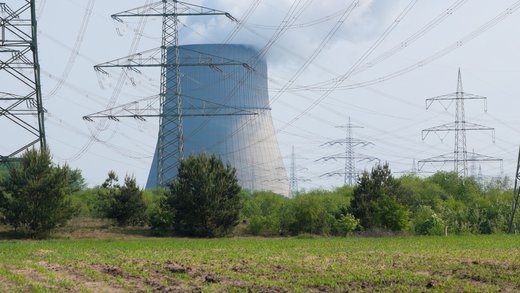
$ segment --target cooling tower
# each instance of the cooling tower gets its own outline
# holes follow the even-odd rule
[[[266,61],[258,57],[258,52],[253,47],[233,44],[180,45],[179,60],[181,81],[182,109],[183,107],[184,152],[185,156],[199,153],[216,154],[236,168],[239,181],[244,189],[259,191],[271,191],[288,196],[288,181],[275,133],[269,105]],[[156,149],[146,188],[152,188],[158,185],[157,175],[158,149]],[[176,105],[173,101],[175,92],[167,92],[164,111],[165,115],[176,113]],[[169,82],[175,82],[175,66],[168,68],[167,76]],[[163,178],[174,178],[177,172],[176,168],[170,168]],[[171,48],[168,53],[169,64],[175,64],[174,52]],[[174,164],[174,162],[165,161],[165,164]],[[165,125],[161,125],[166,132],[171,129],[164,129]],[[174,139],[174,136],[169,136],[168,140]]]

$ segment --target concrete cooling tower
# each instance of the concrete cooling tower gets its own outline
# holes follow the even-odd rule
[[[184,152],[185,156],[194,153],[216,154],[236,168],[241,186],[245,189],[259,191],[271,191],[288,196],[288,181],[275,133],[269,106],[266,60],[257,58],[258,52],[253,47],[233,44],[180,45],[179,60],[181,81],[182,109],[183,107]],[[158,185],[157,171],[158,157],[158,149],[156,149],[146,188],[152,188]],[[164,113],[176,113],[176,107],[173,101],[175,92],[167,92]],[[175,82],[175,66],[168,69],[167,75],[169,81]],[[163,178],[174,178],[177,172],[176,168],[170,168]],[[175,64],[173,48],[168,53],[169,63]],[[171,135],[169,139],[175,139]]]

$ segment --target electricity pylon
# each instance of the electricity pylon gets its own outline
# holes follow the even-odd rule
[[[192,16],[212,16],[223,15],[233,21],[237,21],[227,12],[174,0],[164,0],[115,14],[110,17],[122,23],[124,18],[141,17],[162,17],[162,42],[161,47],[114,60],[94,66],[95,70],[106,74],[105,68],[118,68],[139,72],[138,67],[160,67],[161,72],[160,81],[160,94],[154,98],[158,101],[158,108],[149,106],[151,104],[142,104],[143,100],[138,101],[84,116],[83,119],[90,121],[96,118],[106,118],[118,121],[121,118],[131,117],[142,120],[146,117],[159,117],[160,123],[158,142],[158,162],[157,176],[159,186],[165,186],[172,178],[165,178],[166,174],[171,174],[171,170],[177,167],[179,162],[184,157],[183,117],[187,115],[183,111],[183,101],[186,97],[182,95],[181,82],[182,73],[179,69],[183,66],[208,66],[212,67],[232,65],[244,66],[248,69],[248,64],[214,56],[210,60],[216,59],[221,62],[208,62],[204,60],[197,60],[191,63],[181,63],[179,41],[179,17]],[[195,113],[187,114],[193,116],[212,116],[207,112],[202,113],[194,108]],[[231,109],[229,115],[238,111],[240,115],[256,114],[246,111]],[[175,113],[165,113],[165,109],[176,109]],[[167,98],[167,94],[173,94],[173,98]],[[221,104],[219,109],[228,108]],[[174,73],[168,73],[173,67]]]
[[[319,177],[329,177],[343,175],[344,179],[344,185],[354,186],[357,176],[357,171],[355,166],[355,162],[365,160],[371,161],[378,160],[377,158],[361,154],[356,152],[355,148],[359,146],[364,147],[369,145],[373,145],[373,143],[355,138],[353,135],[353,129],[358,128],[362,128],[364,127],[352,125],[350,117],[348,119],[348,124],[343,126],[337,126],[337,128],[342,128],[346,129],[346,138],[344,139],[330,141],[324,144],[331,146],[339,144],[344,145],[345,147],[344,153],[336,154],[318,159],[317,161],[325,161],[343,159],[345,160],[344,169],[326,173]]]
[[[290,191],[289,197],[294,197],[299,191],[298,181],[299,182],[308,182],[312,181],[310,179],[306,179],[297,175],[298,171],[307,170],[307,168],[298,168],[297,165],[296,160],[298,159],[296,155],[294,146],[292,146],[290,169],[289,183]]]
[[[46,149],[46,142],[44,122],[44,116],[45,110],[43,106],[40,79],[40,69],[38,55],[37,26],[35,0],[20,1],[22,6],[13,9],[5,3],[0,3],[0,75],[2,79],[0,86],[0,118],[6,118],[8,126],[2,126],[2,142],[6,142],[5,148],[9,148],[8,154],[0,154],[0,163],[9,162],[22,152],[39,144],[41,150]],[[12,140],[15,135],[17,140],[23,140],[20,144],[6,146]],[[12,128],[13,133],[9,132]]]
[[[514,190],[512,191],[514,192],[512,202],[512,210],[509,222],[509,233],[513,233],[515,229],[514,223],[516,210],[517,208],[520,196],[520,188],[519,184],[520,178],[520,148],[518,158],[516,171],[515,178]]]
[[[478,171],[477,178],[476,177],[478,184],[482,187],[484,184],[484,179],[481,166],[479,165]]]
[[[432,98],[426,99],[426,110],[435,102],[439,102],[447,110],[448,107],[444,106],[443,102],[455,102],[456,106],[455,115],[455,121],[438,126],[426,129],[422,131],[422,139],[425,140],[429,133],[449,132],[454,131],[455,135],[454,152],[425,159],[419,161],[420,169],[427,163],[443,163],[454,162],[454,172],[464,179],[468,174],[468,161],[475,162],[489,161],[502,162],[502,159],[496,158],[475,153],[475,152],[468,154],[467,150],[466,135],[466,131],[492,131],[494,143],[494,128],[489,127],[465,121],[465,108],[464,103],[468,100],[483,100],[485,104],[485,111],[487,111],[487,98],[464,92],[460,68],[459,67],[458,74],[457,89],[455,93],[440,96]]]
[[[290,173],[290,197],[291,197],[296,193],[298,192],[298,182],[296,172],[296,158],[295,153],[294,146],[292,146],[291,160]]]

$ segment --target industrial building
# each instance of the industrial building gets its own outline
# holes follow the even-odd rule
[[[267,64],[256,49],[250,46],[235,44],[201,44],[179,46],[178,68],[174,65],[168,67],[167,76],[168,83],[175,83],[177,69],[180,74],[180,94],[182,98],[184,153],[186,155],[201,153],[216,154],[236,168],[240,184],[244,189],[259,191],[271,191],[284,195],[289,195],[289,184],[278,144],[269,106]],[[156,149],[146,188],[158,187],[158,147]],[[164,115],[175,115],[177,111],[175,100],[176,92],[167,91],[163,111]],[[168,64],[176,64],[174,48],[169,48],[168,53]],[[174,178],[177,172],[176,168],[169,168],[165,178]],[[172,129],[162,129],[163,133],[177,133]],[[171,140],[175,139],[174,134],[165,138]],[[176,146],[166,140],[165,145]],[[176,164],[172,161],[167,161],[163,164]],[[168,85],[168,90],[176,87]],[[159,127],[172,127],[164,124]]]

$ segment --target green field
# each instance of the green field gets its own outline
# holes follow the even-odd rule
[[[388,238],[295,238],[275,239],[255,238],[233,239],[163,239],[141,238],[114,240],[65,240],[31,241],[6,240],[0,241],[0,292],[23,291],[72,291],[76,292],[101,291],[246,291],[269,292],[292,291],[360,291],[364,290],[415,291],[435,290],[442,291],[520,291],[520,237],[503,235],[490,236],[416,237]]]

